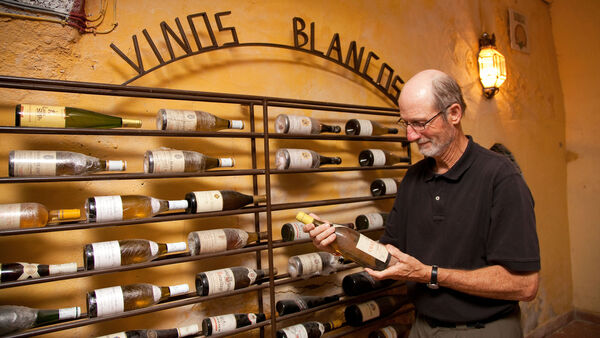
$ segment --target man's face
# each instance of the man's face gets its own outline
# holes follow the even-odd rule
[[[425,123],[431,119],[433,119],[425,125],[425,129],[421,130],[412,126],[407,126],[407,137],[410,142],[416,142],[420,153],[428,157],[437,157],[441,155],[455,139],[456,135],[455,130],[450,123],[446,120],[445,111],[436,116],[439,112],[428,109],[414,111],[406,111],[401,113],[401,118],[410,123]]]

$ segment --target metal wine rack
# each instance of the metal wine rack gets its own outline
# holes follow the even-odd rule
[[[91,223],[70,223],[48,227],[1,230],[0,237],[24,235],[35,233],[106,227],[117,227],[138,224],[245,214],[254,214],[255,231],[260,231],[259,213],[265,213],[268,239],[236,250],[192,256],[188,253],[170,255],[153,261],[99,270],[84,270],[81,266],[76,272],[0,284],[0,290],[29,285],[147,268],[252,252],[256,252],[257,268],[261,268],[261,251],[267,251],[270,274],[267,282],[223,294],[198,296],[193,292],[173,298],[150,307],[102,317],[88,318],[83,314],[78,318],[17,333],[10,337],[26,337],[50,333],[117,319],[198,303],[212,299],[252,292],[257,292],[259,312],[263,312],[262,290],[268,289],[270,294],[271,319],[249,326],[240,328],[230,333],[213,335],[219,337],[260,328],[260,336],[265,337],[264,327],[271,325],[271,336],[275,338],[275,333],[280,322],[313,312],[370,299],[374,296],[389,289],[403,287],[398,283],[386,288],[355,297],[345,297],[338,301],[296,313],[278,317],[275,308],[275,287],[304,280],[300,277],[292,278],[287,274],[273,275],[273,249],[310,242],[310,240],[287,242],[273,240],[272,211],[390,199],[395,196],[367,196],[292,203],[271,203],[271,175],[392,169],[391,170],[407,169],[409,164],[403,165],[368,167],[334,167],[311,169],[272,170],[270,166],[269,139],[331,140],[400,142],[406,150],[409,161],[411,157],[409,144],[405,137],[393,136],[301,135],[273,134],[269,132],[269,107],[307,109],[347,113],[397,117],[397,109],[393,108],[259,96],[94,83],[5,76],[0,76],[0,88],[125,97],[210,102],[248,106],[250,132],[173,132],[157,130],[114,130],[71,128],[43,128],[0,126],[0,133],[5,134],[97,135],[151,137],[177,137],[240,138],[251,139],[252,170],[215,170],[198,173],[178,173],[156,174],[134,173],[111,173],[80,176],[40,177],[0,177],[0,184],[109,180],[160,179],[196,177],[225,176],[253,176],[253,194],[258,195],[258,175],[264,175],[267,199],[264,206],[254,205],[235,210],[194,214],[173,214],[133,220]],[[257,168],[256,139],[263,139],[265,169]],[[343,327],[328,333],[326,337],[342,337],[362,328]],[[256,132],[255,111],[256,107],[262,107],[263,132]],[[397,311],[395,315],[413,310],[409,304]],[[357,267],[354,263],[344,267],[341,271]],[[364,230],[363,234],[379,230]],[[327,278],[320,275],[310,278]]]

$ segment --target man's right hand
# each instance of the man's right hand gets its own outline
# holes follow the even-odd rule
[[[315,224],[305,224],[303,228],[304,232],[309,233],[314,245],[318,250],[332,253],[336,253],[330,245],[336,238],[335,232],[335,228],[331,226],[329,222],[320,219],[316,214],[310,213],[309,215],[317,220],[325,222],[325,224],[318,226],[313,225]]]

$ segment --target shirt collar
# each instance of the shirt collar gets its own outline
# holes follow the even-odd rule
[[[436,174],[433,170],[435,166],[435,160],[432,158],[426,158],[427,164],[427,171],[425,175],[425,181],[429,181],[436,177],[443,177],[449,180],[454,181],[458,181],[463,174],[471,165],[474,159],[473,153],[474,143],[473,138],[469,135],[465,135],[468,139],[468,143],[466,148],[464,152],[456,163],[445,173],[440,175]]]

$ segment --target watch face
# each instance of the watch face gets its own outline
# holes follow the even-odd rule
[[[436,290],[434,289],[439,289],[439,285],[438,284],[434,284],[428,283],[426,284],[428,288],[432,289]]]

